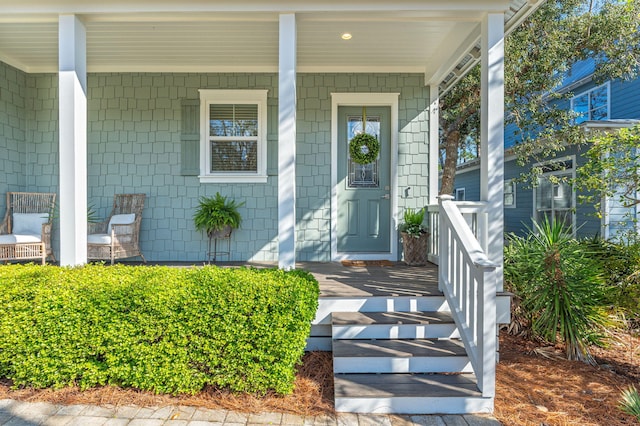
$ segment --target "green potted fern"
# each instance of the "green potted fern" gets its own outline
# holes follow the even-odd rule
[[[423,226],[424,217],[425,213],[424,208],[417,210],[408,207],[404,212],[403,217],[403,222],[399,227],[400,232],[403,245],[404,260],[407,265],[414,266],[422,266],[427,264],[428,244],[429,233],[427,228]]]
[[[238,210],[245,202],[238,203],[234,200],[222,195],[218,192],[212,197],[202,197],[200,198],[198,207],[193,217],[194,223],[196,230],[206,232],[208,239],[208,250],[209,256],[213,255],[215,262],[215,250],[211,252],[211,245],[213,240],[225,238],[229,238],[233,229],[238,228],[242,222],[242,218]]]

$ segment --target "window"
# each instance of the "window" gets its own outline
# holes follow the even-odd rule
[[[267,133],[267,90],[206,90],[202,89],[200,95],[201,121],[202,125],[200,139],[200,182],[250,182],[263,183],[267,181],[266,169]]]
[[[574,223],[575,199],[574,192],[572,187],[568,181],[575,177],[575,158],[568,158],[557,161],[539,165],[542,169],[543,173],[534,189],[534,219],[539,223],[544,221],[545,217],[552,223],[560,221],[570,228],[573,234],[575,231]]]
[[[512,180],[504,181],[504,208],[516,208],[516,182]]]
[[[575,125],[587,121],[605,120],[609,118],[609,82],[574,97],[571,101],[571,109],[579,115],[575,119]]]
[[[456,188],[455,191],[455,201],[465,201],[465,188]]]

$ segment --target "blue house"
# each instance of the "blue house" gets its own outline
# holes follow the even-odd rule
[[[640,232],[636,219],[640,217],[639,207],[625,208],[615,199],[604,200],[600,216],[593,205],[580,203],[578,195],[569,184],[561,180],[555,183],[549,177],[575,177],[576,168],[585,163],[584,154],[588,147],[570,146],[556,157],[534,165],[542,167],[543,173],[537,186],[514,181],[534,164],[522,167],[517,164],[514,156],[509,150],[517,141],[512,128],[507,125],[505,132],[504,216],[505,231],[521,235],[531,228],[534,220],[539,220],[545,217],[571,224],[575,235],[582,237],[600,235],[607,239],[631,231]],[[622,127],[630,127],[640,121],[640,78],[630,81],[617,80],[602,82],[594,81],[595,63],[592,59],[576,63],[567,74],[562,85],[558,90],[574,94],[566,106],[580,115],[575,122],[586,132],[599,131],[614,131]],[[479,200],[479,167],[477,159],[459,165],[456,173],[454,197],[458,200]]]
[[[202,262],[208,238],[195,230],[192,217],[200,198],[220,193],[241,202],[242,227],[233,233],[230,261],[275,261],[283,269],[295,268],[298,261],[330,263],[345,260],[400,260],[398,221],[405,209],[430,205],[430,219],[439,218],[432,240],[440,239],[431,252],[440,267],[415,270],[433,279],[433,294],[414,293],[338,295],[320,306],[314,325],[321,340],[337,347],[332,312],[408,312],[412,317],[422,311],[443,312],[450,324],[432,332],[419,321],[407,334],[391,323],[386,337],[372,338],[373,356],[348,358],[342,382],[369,377],[378,385],[335,387],[345,392],[336,398],[337,411],[423,413],[492,412],[495,393],[496,325],[509,317],[509,300],[503,291],[503,256],[504,38],[544,1],[510,0],[345,0],[98,0],[1,0],[0,11],[0,192],[57,193],[59,211],[53,227],[53,250],[63,267],[87,263],[87,206],[95,205],[99,217],[106,217],[115,194],[145,194],[139,238],[142,253],[148,260]],[[482,207],[474,212],[488,237],[475,238],[453,201],[438,198],[438,98],[479,62],[483,111],[483,193]],[[366,132],[377,137],[381,149],[366,165],[351,158],[351,147],[366,155],[369,146],[351,144],[356,134]],[[379,357],[387,343],[411,349],[397,357]],[[376,283],[365,271],[348,272],[359,281]],[[400,273],[391,281],[399,286],[412,278]],[[364,388],[381,391],[370,397],[358,391]]]
[[[472,64],[480,60],[481,19],[496,11],[507,31],[527,16],[534,7],[523,1],[429,2],[413,0],[398,6],[379,1],[327,2],[293,2],[195,1],[150,0],[87,2],[80,0],[7,0],[0,3],[0,191],[58,192],[60,230],[54,237],[54,250],[63,265],[86,262],[86,205],[95,206],[99,217],[107,217],[114,193],[143,193],[147,195],[140,233],[141,249],[147,259],[157,261],[201,261],[206,247],[206,237],[194,229],[192,216],[200,197],[220,193],[244,203],[242,228],[233,234],[231,261],[277,261],[290,268],[297,261],[334,261],[344,259],[401,259],[396,226],[404,208],[423,206],[434,200],[437,192],[437,135],[430,105]],[[347,158],[347,143],[365,119],[367,131],[375,133],[383,143],[378,161],[363,168]],[[237,125],[242,119],[254,123],[250,133],[237,134]],[[223,119],[235,126],[208,128],[207,123]]]

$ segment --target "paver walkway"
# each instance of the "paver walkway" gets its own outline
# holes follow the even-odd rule
[[[33,426],[37,425],[56,426],[217,426],[247,426],[272,425],[287,426],[291,425],[306,426],[491,426],[500,426],[499,422],[490,417],[467,415],[413,416],[362,414],[352,414],[340,413],[337,417],[329,416],[306,417],[277,413],[247,414],[224,410],[215,410],[182,406],[169,406],[153,408],[146,407],[126,406],[60,405],[38,402],[22,402],[9,399],[0,400],[0,426]]]

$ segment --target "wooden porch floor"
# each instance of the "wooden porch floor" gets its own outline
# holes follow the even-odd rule
[[[305,262],[297,264],[298,268],[311,272],[320,284],[320,298],[341,297],[363,297],[382,296],[401,297],[405,296],[414,297],[437,295],[443,295],[438,289],[438,271],[437,266],[430,264],[424,267],[417,267],[407,266],[402,263],[396,263],[391,266],[344,266],[338,262],[326,263]]]
[[[390,266],[344,266],[338,262],[298,262],[295,267],[312,273],[319,283],[321,298],[354,298],[388,296],[393,297],[414,297],[442,295],[438,288],[438,266],[431,264],[422,267],[408,266],[401,262],[394,263]],[[278,267],[276,262],[219,262],[214,265],[221,267],[234,267],[247,266],[261,268]],[[202,266],[192,262],[150,262],[146,265],[163,265],[177,267],[187,267]],[[130,262],[125,261],[117,263],[143,265],[138,261]]]

